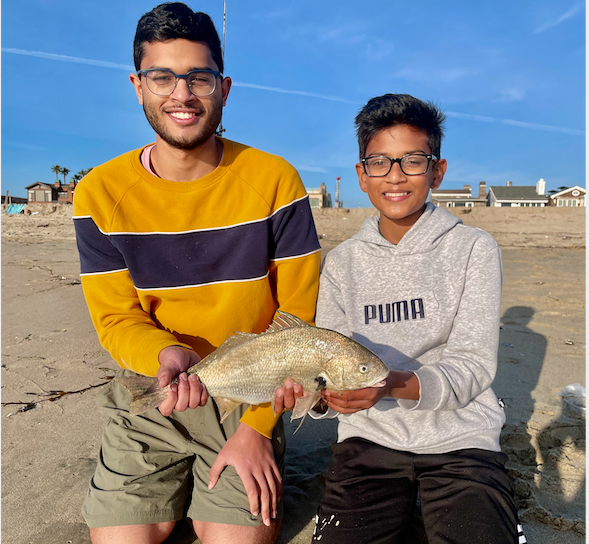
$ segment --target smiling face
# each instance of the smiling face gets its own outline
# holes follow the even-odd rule
[[[385,177],[368,177],[364,171],[362,164],[358,163],[356,169],[361,189],[368,194],[371,202],[380,212],[380,233],[389,241],[396,244],[423,213],[430,189],[439,188],[448,165],[444,159],[431,161],[425,174],[408,176],[402,172],[398,163],[393,164],[391,171]],[[366,150],[366,157],[383,155],[392,158],[400,158],[410,153],[431,154],[427,133],[407,125],[395,125],[379,131],[369,143]]]
[[[149,123],[157,134],[158,143],[164,142],[172,147],[187,150],[197,148],[214,137],[214,133],[222,118],[222,109],[225,104],[231,85],[230,78],[218,79],[215,91],[211,95],[204,97],[196,97],[189,90],[185,80],[179,79],[173,93],[168,96],[157,96],[148,89],[144,79],[132,73],[130,78]],[[141,62],[141,69],[157,68],[168,69],[178,74],[183,74],[196,69],[206,69],[219,70],[212,57],[209,47],[203,42],[196,42],[183,39],[175,39],[167,41],[147,43],[143,44],[144,52]]]

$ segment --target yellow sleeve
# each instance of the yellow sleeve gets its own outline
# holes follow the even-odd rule
[[[158,327],[148,312],[142,306],[123,257],[116,247],[110,242],[105,225],[101,231],[98,225],[109,222],[105,219],[111,207],[104,205],[105,211],[98,204],[110,194],[97,188],[91,193],[89,182],[94,178],[90,175],[77,186],[74,206],[74,221],[81,264],[81,279],[84,293],[91,317],[101,344],[120,366],[148,376],[155,376],[159,368],[158,356],[161,350],[168,346],[181,344],[173,334]],[[102,198],[93,198],[94,194]],[[190,349],[190,345],[182,345]],[[97,224],[95,217],[99,219]]]
[[[257,406],[250,406],[242,416],[240,420],[242,422],[254,429],[267,438],[271,439],[273,430],[282,414],[276,414],[272,408],[270,403],[265,403]]]
[[[163,348],[173,345],[180,345],[192,350],[190,345],[181,343],[172,333],[158,328],[154,322],[141,306],[131,279],[127,271],[81,276],[84,293],[91,317],[101,344],[120,366],[148,376],[155,376],[159,368],[158,355]]]

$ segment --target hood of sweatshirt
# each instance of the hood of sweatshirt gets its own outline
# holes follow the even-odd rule
[[[426,253],[435,249],[446,233],[462,223],[462,221],[444,209],[435,206],[431,203],[427,203],[424,212],[412,227],[403,237],[397,245],[390,242],[380,234],[379,227],[380,219],[376,216],[368,218],[364,221],[360,230],[351,238],[366,242],[378,250],[378,246],[393,249],[397,255],[404,255]]]

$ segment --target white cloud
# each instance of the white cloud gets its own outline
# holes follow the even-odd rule
[[[394,52],[395,48],[393,44],[387,40],[380,38],[373,38],[366,44],[366,59],[373,61],[378,61],[383,59],[389,56]]]
[[[534,34],[538,34],[542,33],[551,28],[555,27],[559,25],[565,21],[573,17],[583,9],[583,4],[577,4],[570,9],[559,17],[553,20],[547,22],[537,27],[533,32]]]
[[[360,25],[355,21],[344,23],[338,26],[330,27],[332,28],[324,27],[320,28],[315,36],[321,41],[334,41],[348,45],[353,45],[365,40],[366,34],[361,32],[359,28],[360,26],[364,27],[366,25]]]
[[[357,105],[360,104],[356,101],[349,100],[341,97],[326,95],[304,91],[295,90],[272,87],[242,82],[233,81],[233,86],[242,87],[288,94],[292,94],[316,98],[333,101],[348,103]]]
[[[1,50],[4,53],[10,53],[54,60],[102,67],[130,71],[135,71],[134,67],[130,65],[119,64],[105,61],[90,59],[76,57],[64,55],[35,51],[31,51],[19,49],[2,47]]]
[[[511,170],[497,171],[495,164],[488,166],[459,159],[455,160],[450,160],[448,164],[448,170],[441,188],[458,184],[470,184],[472,189],[473,193],[478,195],[479,185],[481,181],[485,182],[488,190],[489,186],[505,185],[507,180],[511,180],[517,185],[522,185],[522,183],[517,181],[525,177],[524,173]]]
[[[477,74],[474,71],[461,68],[445,69],[434,69],[423,66],[418,69],[410,68],[405,68],[399,71],[395,75],[397,77],[408,80],[426,83],[433,81],[447,83],[452,83],[469,76]]]
[[[556,132],[578,136],[584,136],[586,131],[563,127],[524,122],[510,119],[498,118],[454,112],[450,111],[445,111],[445,114],[449,117],[459,118],[469,120],[493,123],[497,123],[551,132]]]
[[[508,103],[523,100],[526,93],[525,89],[517,88],[508,88],[500,91],[500,97],[495,101],[502,103]]]
[[[291,14],[292,2],[290,8],[279,8],[273,11],[267,10],[262,11],[252,14],[251,18],[255,20],[270,20],[283,19],[289,17]]]
[[[321,173],[328,174],[329,170],[319,167],[303,165],[298,165],[296,166],[297,170],[302,171]]]

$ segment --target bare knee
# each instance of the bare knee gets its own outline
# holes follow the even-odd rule
[[[273,544],[278,534],[281,524],[281,519],[272,520],[269,527],[263,525],[254,527],[207,522],[193,521],[194,530],[202,544],[225,544],[229,542],[238,542],[241,544]]]
[[[153,524],[139,525],[130,525],[95,528],[91,528],[90,533],[92,544],[160,544],[171,534],[176,522],[172,521]]]

